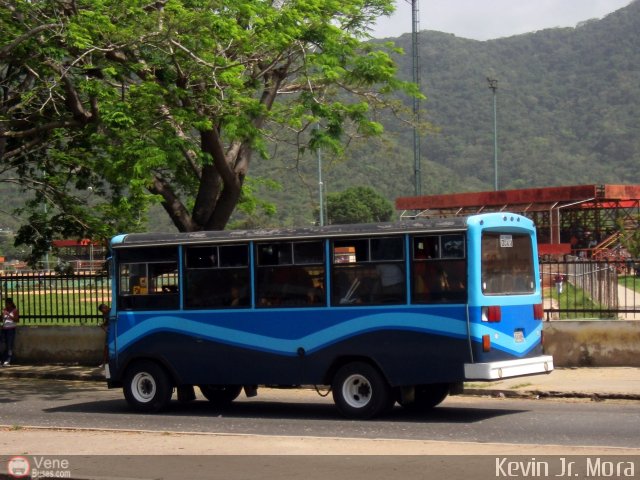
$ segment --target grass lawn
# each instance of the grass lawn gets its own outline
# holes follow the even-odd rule
[[[560,319],[608,318],[615,317],[606,313],[598,313],[608,308],[594,301],[584,290],[575,287],[569,283],[565,283],[562,294],[559,295],[555,287],[548,289],[544,295],[550,295],[557,303],[559,310],[586,310],[579,312],[561,312]]]
[[[640,293],[640,278],[633,275],[619,275],[618,278],[618,283],[628,289],[633,290]]]
[[[98,305],[105,301],[95,292],[62,292],[36,294],[29,292],[14,293],[13,298],[20,312],[20,324],[25,325],[100,325],[102,318],[97,309]]]

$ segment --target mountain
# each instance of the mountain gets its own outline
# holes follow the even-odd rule
[[[441,131],[435,135],[427,135],[422,142],[423,159],[444,167],[464,181],[456,189],[467,190],[463,184],[480,182],[486,187],[492,187],[493,171],[493,98],[486,77],[498,79],[497,100],[498,147],[500,187],[508,188],[589,183],[637,183],[640,179],[638,168],[640,161],[640,81],[640,0],[600,20],[586,21],[575,28],[552,29],[502,39],[480,42],[435,32],[420,32],[420,68],[423,90],[429,99],[423,104],[427,119]],[[411,48],[411,35],[404,35],[395,42],[407,51]],[[410,55],[399,60],[408,79],[411,66]],[[411,144],[409,132],[400,132],[398,144]]]
[[[427,194],[493,189],[494,167],[493,95],[486,77],[499,80],[496,94],[499,185],[500,189],[600,183],[640,183],[640,6],[640,0],[636,1],[600,20],[590,20],[572,28],[558,28],[489,41],[470,40],[439,32],[421,31],[419,37],[419,63],[422,90],[428,98],[421,103],[421,117],[429,121],[434,128],[421,136],[422,193]],[[339,191],[351,185],[371,185],[392,200],[399,196],[413,195],[413,129],[387,117],[383,122],[387,131],[382,139],[353,146],[342,161],[327,161],[323,180],[328,191]],[[303,209],[309,214],[317,203],[316,161],[310,154],[303,172],[310,188],[309,192],[297,194],[296,181],[288,182],[285,191],[274,196],[281,209],[280,221],[299,223]],[[411,80],[412,64],[411,54],[397,57],[402,78]],[[411,34],[392,40],[406,52],[411,52]],[[254,173],[267,174],[273,167],[256,163]]]

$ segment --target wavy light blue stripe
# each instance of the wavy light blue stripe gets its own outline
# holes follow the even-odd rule
[[[289,356],[296,355],[298,348],[303,347],[308,354],[314,352],[345,339],[368,332],[386,330],[408,330],[460,338],[467,338],[466,321],[448,318],[436,317],[412,313],[395,313],[391,316],[387,314],[376,314],[358,317],[298,338],[286,339],[253,333],[189,320],[176,316],[157,316],[144,321],[118,336],[118,349],[123,350],[145,336],[160,332],[171,332],[190,335],[200,338],[232,345]]]

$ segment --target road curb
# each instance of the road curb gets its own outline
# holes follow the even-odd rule
[[[3,368],[0,372],[0,377],[9,378],[28,378],[73,381],[98,381],[102,382],[106,381],[104,375],[89,373],[75,373],[71,374],[63,372],[41,372],[9,371]]]
[[[500,398],[540,399],[545,398],[572,398],[591,399],[592,401],[615,400],[640,400],[640,394],[612,393],[593,393],[568,391],[570,392],[533,390],[519,391],[510,390],[492,389],[465,388],[462,395],[469,396],[486,396]]]

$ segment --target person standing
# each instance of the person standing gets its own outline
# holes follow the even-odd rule
[[[1,336],[5,346],[4,358],[2,359],[2,366],[9,366],[12,359],[17,324],[19,320],[19,312],[12,298],[6,298],[5,303],[5,307],[2,312],[2,325]]]
[[[558,295],[562,294],[563,290],[564,279],[564,275],[563,275],[559,273],[555,276],[555,283]]]
[[[99,312],[103,315],[103,321],[100,326],[105,333],[105,338],[103,350],[103,355],[102,362],[99,367],[104,367],[108,362],[108,337],[109,321],[110,307],[105,304],[100,304],[98,307]]]

